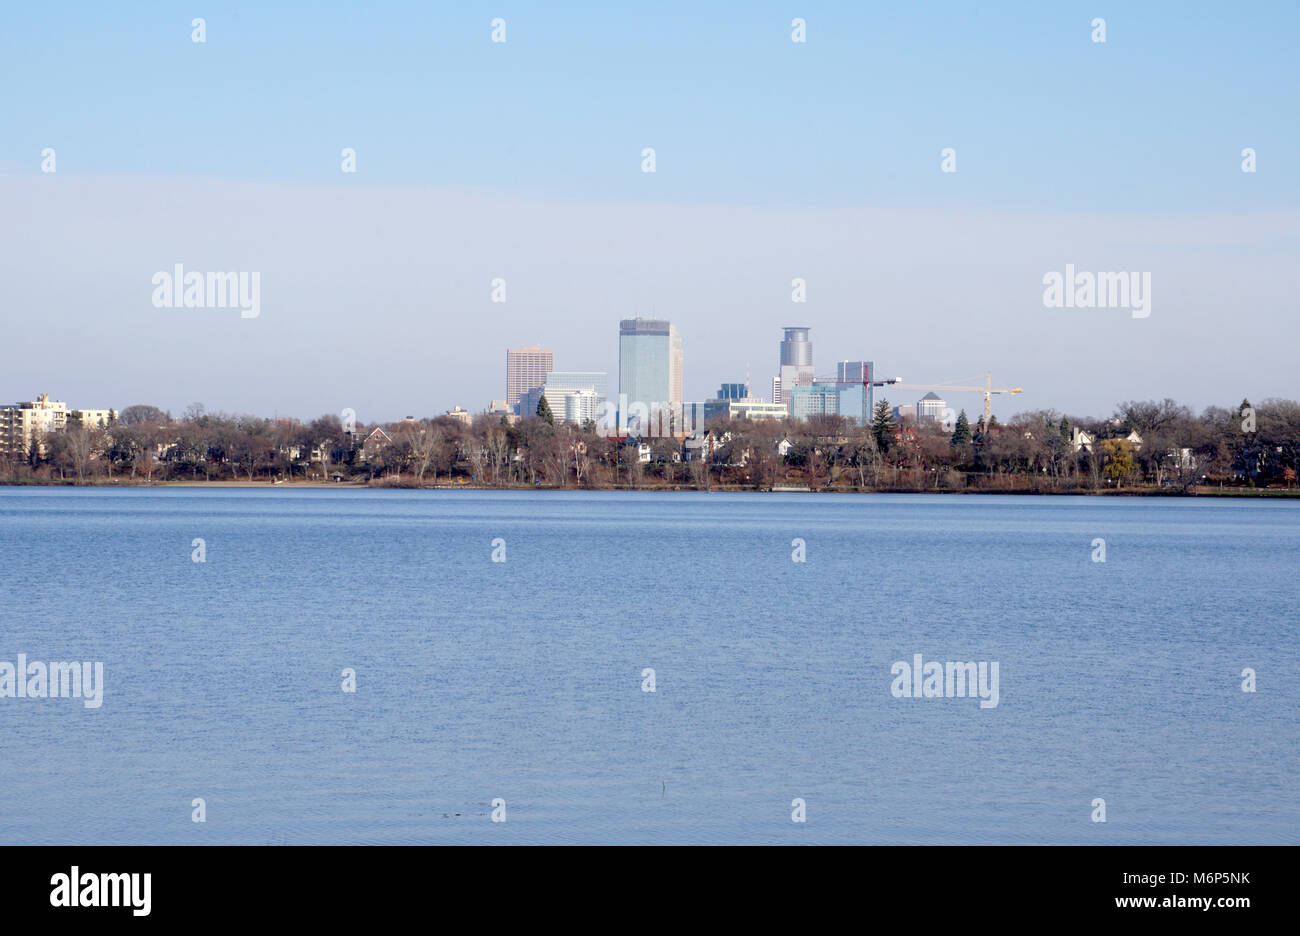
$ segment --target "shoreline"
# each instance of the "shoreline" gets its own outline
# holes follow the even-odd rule
[[[1300,488],[1225,488],[1193,487],[1186,490],[1176,490],[1137,486],[1119,489],[1039,490],[993,489],[922,489],[899,487],[868,488],[842,487],[817,489],[795,488],[716,485],[703,489],[692,486],[662,486],[548,487],[544,486],[452,484],[417,484],[413,483],[377,484],[353,481],[288,481],[278,482],[226,480],[212,481],[112,481],[81,483],[70,481],[48,481],[0,482],[0,487],[25,488],[186,488],[330,490],[366,491],[447,491],[492,492],[531,491],[558,492],[684,493],[815,494],[910,494],[972,496],[987,495],[1064,496],[1193,498],[1198,497],[1300,499]]]

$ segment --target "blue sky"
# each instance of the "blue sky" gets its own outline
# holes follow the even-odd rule
[[[31,168],[33,146],[56,145],[66,171],[217,175],[343,184],[454,184],[545,192],[569,197],[800,204],[882,198],[964,198],[990,204],[1110,210],[1256,206],[1297,199],[1300,158],[1296,118],[1300,3],[1083,3],[790,3],[632,4],[615,13],[608,4],[322,4],[84,3],[8,5],[0,61],[6,93],[3,160]],[[1246,179],[1230,173],[1247,145],[1271,171]],[[338,173],[338,150],[356,147],[363,173],[353,180]],[[934,173],[940,148],[957,148],[959,172],[948,178]],[[642,146],[655,146],[660,166],[652,180],[637,171]],[[791,43],[789,22],[797,15],[808,21],[808,43]],[[207,19],[207,43],[187,41],[195,14]],[[490,21],[506,18],[508,42],[489,42]],[[1091,19],[1107,20],[1106,44],[1090,42]]]
[[[24,244],[17,232],[4,272],[11,312],[40,313],[49,278],[96,266],[94,242],[83,242],[84,256],[50,258],[79,222],[71,187],[94,180],[85,204],[120,213],[122,236],[147,239],[123,197],[183,200],[150,223],[219,230],[224,223],[212,192],[260,192],[229,225],[232,240],[280,224],[280,237],[312,241],[276,207],[305,189],[337,208],[316,221],[349,238],[367,234],[346,206],[363,209],[366,192],[469,193],[500,226],[474,229],[474,208],[457,212],[483,261],[462,257],[466,277],[507,272],[493,253],[551,268],[579,262],[546,251],[586,241],[580,229],[499,250],[511,204],[567,206],[572,223],[616,227],[631,209],[730,212],[735,228],[800,212],[799,228],[819,212],[845,212],[843,256],[817,273],[848,282],[876,262],[877,238],[853,245],[853,231],[881,212],[912,211],[935,227],[979,232],[978,218],[1014,227],[1000,261],[1018,266],[1030,231],[1061,231],[1060,249],[1027,264],[1028,289],[998,298],[1008,308],[1033,296],[1041,272],[1093,254],[1132,270],[1159,267],[1154,255],[1209,277],[1225,258],[1243,265],[1186,296],[1187,324],[1203,321],[1238,291],[1247,327],[1297,344],[1293,290],[1281,288],[1297,246],[1300,4],[1292,3],[793,3],[658,3],[614,11],[600,4],[274,4],[7,4],[0,33],[0,183],[11,211],[37,211],[40,184],[61,208],[34,226],[49,240]],[[875,287],[839,287],[834,306],[788,308],[788,278],[820,260],[789,242],[790,266],[772,277],[778,304],[755,312],[754,337],[736,338],[734,307],[707,288],[668,289],[693,258],[673,258],[674,222],[662,221],[662,241],[639,244],[659,281],[623,277],[570,295],[526,291],[491,337],[502,354],[429,362],[444,383],[389,386],[367,402],[379,419],[464,405],[475,410],[500,395],[506,344],[571,341],[556,366],[614,370],[616,319],[653,311],[680,321],[686,345],[687,396],[698,398],[751,363],[756,387],[770,378],[782,318],[812,325],[819,363],[866,356],[913,379],[954,379],[991,369],[1014,372],[1059,347],[1072,328],[1037,337],[1023,327],[972,329],[980,348],[919,350],[902,344],[927,319],[960,336],[961,287],[929,310],[907,303],[901,271],[919,281],[943,274],[943,256],[929,270],[922,233],[905,235],[917,250],[875,271]],[[1133,382],[1131,362],[1105,380],[1045,369],[1032,404],[1102,414],[1124,396],[1180,396],[1201,405],[1244,395],[1187,381]],[[179,408],[181,389],[110,371],[66,373],[17,349],[2,357],[5,398],[69,386],[126,405],[125,392]],[[434,311],[387,301],[378,319],[391,333],[476,314],[477,286]],[[1258,376],[1257,394],[1298,396],[1291,369],[1242,350],[1239,372]],[[300,310],[292,326],[302,346],[319,357],[340,344],[321,316]],[[1100,347],[1121,345],[1151,358],[1170,346],[1148,319],[1146,332],[1094,333]],[[200,397],[214,408],[266,410],[244,379]],[[103,337],[138,374],[147,364],[126,317]],[[438,217],[405,217],[399,195],[368,229],[429,230]],[[1180,354],[1230,355],[1205,328],[1182,328]],[[109,302],[135,302],[128,288],[81,309],[76,303],[53,314],[75,328]],[[283,402],[310,415],[334,405],[285,388]],[[193,257],[190,268],[207,268],[242,249],[234,243]],[[722,258],[716,268],[760,291],[761,267],[745,273]],[[565,331],[602,315],[612,324],[599,338]],[[244,252],[274,296],[273,262]],[[156,254],[131,260],[156,270],[187,259]],[[58,174],[40,174],[40,150],[56,147]],[[343,146],[356,148],[358,173],[338,171]],[[940,149],[956,148],[958,172],[939,172]],[[508,42],[489,42],[491,19],[506,18]],[[1256,148],[1259,172],[1240,172],[1242,148]],[[190,42],[192,17],[206,18],[207,43]],[[379,256],[356,285],[389,277]],[[640,172],[641,148],[656,148],[657,172]],[[790,42],[792,18],[807,20],[808,42]],[[1106,18],[1107,43],[1091,42],[1093,17]],[[1182,221],[1203,237],[1170,239]],[[1070,233],[1081,224],[1095,234],[1091,242]],[[349,277],[336,260],[325,275]],[[999,264],[996,248],[977,262]],[[104,285],[88,278],[80,295]]]

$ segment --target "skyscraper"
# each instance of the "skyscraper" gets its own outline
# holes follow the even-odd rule
[[[781,366],[794,365],[812,365],[812,346],[809,336],[810,329],[806,327],[784,327],[784,337],[780,344],[780,362]]]
[[[543,386],[547,373],[553,370],[553,349],[541,349],[536,345],[507,350],[507,374],[506,405],[510,408],[515,407],[523,396],[532,390]]]
[[[812,345],[809,337],[810,327],[784,327],[784,339],[780,342],[780,367],[777,381],[774,381],[774,397],[780,396],[776,401],[786,403],[788,408],[794,387],[811,385],[815,379],[812,356]]]
[[[837,363],[837,383],[861,383],[871,380],[870,372],[871,368],[871,362],[861,361],[842,361]]]
[[[680,405],[682,401],[682,349],[680,337],[674,325],[666,320],[636,318],[620,322],[619,345],[619,393],[626,396],[628,405],[641,403],[647,406]]]
[[[873,361],[842,361],[837,363],[837,373],[836,382],[840,389],[839,414],[855,419],[864,425],[870,421],[874,404],[874,391],[872,385],[874,370]]]

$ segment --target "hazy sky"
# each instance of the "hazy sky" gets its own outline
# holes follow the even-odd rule
[[[768,394],[783,324],[811,325],[818,372],[833,373],[836,359],[874,359],[878,372],[925,384],[983,375],[1027,389],[997,413],[1052,406],[1077,415],[1106,415],[1119,399],[1172,396],[1195,405],[1297,395],[1297,257],[1300,246],[1299,4],[1074,4],[812,4],[653,4],[618,13],[594,5],[356,4],[341,13],[303,4],[266,10],[247,4],[7,5],[0,21],[0,304],[7,327],[0,348],[0,400],[46,392],[75,406],[184,405],[309,417],[351,406],[364,421],[430,415],[503,397],[505,347],[536,342],[555,349],[557,369],[617,371],[617,320],[637,314],[671,318],[682,332],[686,398],[700,400],[749,369],[756,392]],[[187,271],[259,271],[262,315],[244,320],[235,309],[155,309],[151,277],[181,262]],[[1125,309],[1045,309],[1042,277],[1071,263],[1079,271],[1148,271],[1152,276],[1151,316],[1137,320]],[[807,303],[790,302],[791,278],[807,279]],[[789,41],[793,17],[807,20],[807,43]],[[491,19],[506,18],[507,43],[491,43]],[[357,173],[340,172],[342,148],[356,149]],[[956,173],[940,172],[942,148],[956,149]],[[506,279],[507,303],[491,302],[492,278]],[[206,43],[191,42],[193,17],[206,17]],[[1106,44],[1090,41],[1095,16],[1106,17]],[[1243,148],[1256,149],[1258,172],[1241,172]],[[643,147],[655,147],[656,173],[641,172]],[[55,148],[57,172],[41,172],[44,148]],[[950,396],[974,413],[978,395]],[[922,394],[887,392],[898,403]]]

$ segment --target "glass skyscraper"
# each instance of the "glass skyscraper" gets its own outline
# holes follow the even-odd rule
[[[680,338],[674,325],[666,320],[637,319],[621,320],[619,338],[619,393],[625,396],[628,405],[641,403],[647,406],[680,405],[682,401],[682,351]]]
[[[810,328],[804,327],[785,327],[783,339],[780,344],[780,365],[785,366],[809,366],[813,365],[812,352],[812,344],[809,336]]]
[[[810,328],[799,326],[789,326],[784,328],[784,337],[780,344],[780,367],[773,387],[774,401],[786,403],[788,407],[794,387],[810,385],[815,380],[812,356],[812,344],[810,338]]]

